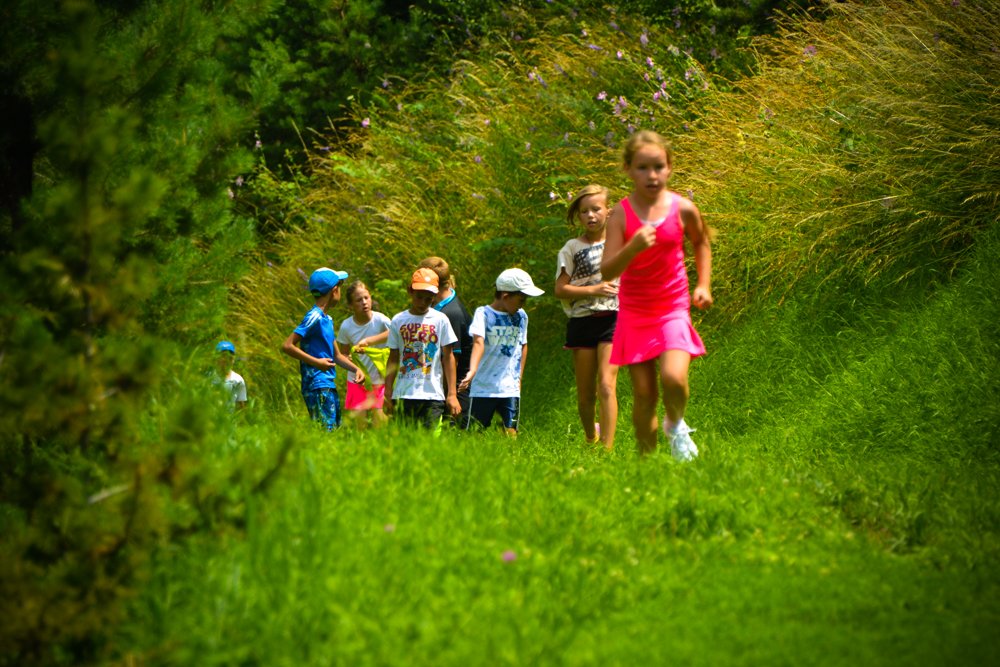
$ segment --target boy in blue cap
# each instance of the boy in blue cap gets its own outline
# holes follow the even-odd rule
[[[335,331],[333,319],[325,311],[340,301],[340,285],[349,275],[345,272],[323,267],[313,272],[309,279],[309,289],[315,300],[315,306],[307,312],[302,321],[282,344],[282,352],[300,361],[301,389],[310,417],[321,424],[329,431],[339,427],[341,419],[339,399],[335,383],[335,367],[339,366],[354,373],[357,382],[363,383],[365,379],[363,371],[346,356],[340,353],[335,343]]]
[[[246,386],[243,377],[233,370],[235,358],[235,346],[231,341],[219,341],[215,349],[218,355],[217,362],[219,372],[217,382],[221,382],[229,392],[228,400],[230,406],[241,409],[245,407],[247,402]]]

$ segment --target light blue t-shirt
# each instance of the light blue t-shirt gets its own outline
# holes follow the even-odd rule
[[[522,308],[513,314],[495,310],[490,306],[481,306],[475,310],[469,332],[474,337],[478,336],[484,338],[484,351],[475,376],[471,384],[469,393],[471,397],[519,397],[522,356],[522,346],[527,343],[528,316]]]
[[[314,306],[304,317],[301,323],[295,328],[294,332],[302,337],[300,345],[303,350],[312,356],[318,358],[337,359],[334,351],[335,339],[335,329],[333,319],[317,306]],[[300,361],[301,388],[303,392],[324,389],[335,388],[335,367],[326,372]]]

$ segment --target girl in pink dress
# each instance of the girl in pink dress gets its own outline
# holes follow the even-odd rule
[[[635,185],[631,194],[615,206],[609,218],[601,271],[604,281],[620,277],[618,321],[612,344],[611,363],[629,366],[634,395],[633,424],[641,453],[654,451],[657,441],[657,403],[660,384],[665,408],[664,431],[670,442],[672,455],[680,461],[693,459],[698,452],[683,418],[689,394],[688,371],[691,358],[705,354],[705,347],[691,323],[690,304],[706,310],[711,304],[711,253],[708,230],[693,202],[665,188],[671,172],[671,154],[667,142],[655,132],[641,130],[630,138],[623,151],[624,170]],[[684,236],[692,246],[698,277],[697,285],[691,295],[684,263]]]

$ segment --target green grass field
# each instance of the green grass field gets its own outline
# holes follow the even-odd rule
[[[135,602],[120,641],[124,661],[199,665],[420,664],[981,665],[1000,658],[1000,479],[994,431],[1000,406],[997,233],[989,232],[976,255],[946,288],[840,300],[793,300],[709,341],[710,355],[694,364],[690,415],[703,456],[691,464],[676,464],[664,451],[640,460],[630,433],[628,382],[622,374],[622,435],[611,455],[584,448],[570,388],[557,361],[528,373],[522,437],[452,435],[435,440],[418,431],[315,433],[298,414],[281,424],[248,424],[235,429],[237,451],[267,459],[276,426],[292,434],[296,446],[275,487],[249,499],[246,530],[204,535],[159,554],[152,579]]]

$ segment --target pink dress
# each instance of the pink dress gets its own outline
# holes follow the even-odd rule
[[[619,316],[612,344],[611,363],[617,365],[635,364],[659,357],[666,350],[684,350],[694,357],[705,354],[704,344],[691,323],[689,284],[684,263],[683,226],[679,213],[680,196],[670,192],[672,198],[669,213],[658,225],[654,245],[642,251],[633,258],[621,276],[619,296]],[[627,243],[643,223],[638,217],[626,197],[622,202],[626,217],[624,238]]]

